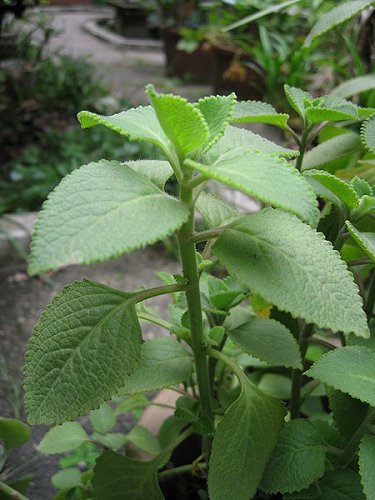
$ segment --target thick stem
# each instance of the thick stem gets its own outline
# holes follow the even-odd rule
[[[292,388],[291,392],[290,415],[291,419],[300,418],[301,394],[303,371],[299,369],[292,369]],[[300,332],[299,345],[303,364],[305,357],[308,345],[308,337],[312,334],[313,325],[311,324],[302,326]]]
[[[296,161],[296,166],[297,170],[301,171],[303,161],[305,153],[307,147],[307,143],[309,134],[309,128],[305,125],[301,139],[299,150],[300,154],[298,157]]]
[[[364,308],[367,316],[369,319],[371,316],[374,308],[375,300],[375,270],[374,270],[370,281],[369,290],[367,300]]]
[[[186,474],[193,474],[193,464],[186,464],[188,465],[183,465],[178,467],[166,470],[163,471],[159,473],[159,479],[162,480],[169,477],[173,477],[177,475]],[[206,468],[208,464],[204,463],[199,463],[199,468]]]
[[[4,493],[7,498],[18,500],[27,500],[27,497],[22,494],[6,484],[4,482],[0,481],[0,492]]]
[[[213,416],[211,406],[211,394],[209,382],[206,351],[203,341],[203,333],[202,312],[199,283],[199,276],[196,257],[196,251],[195,244],[192,240],[192,236],[194,229],[194,215],[193,192],[191,186],[190,188],[185,181],[181,186],[181,199],[189,208],[190,214],[188,221],[183,225],[179,232],[178,237],[180,253],[184,276],[188,282],[188,287],[186,291],[190,324],[192,348],[194,355],[196,371],[202,415],[213,421]],[[210,452],[210,439],[203,439],[204,454],[208,460]],[[187,182],[191,179],[186,179]]]

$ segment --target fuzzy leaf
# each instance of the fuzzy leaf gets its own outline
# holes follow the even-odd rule
[[[332,471],[328,471],[325,477],[319,484],[320,494],[317,498],[317,500],[365,500],[360,482],[360,479],[357,473],[350,469],[337,469]]]
[[[345,99],[352,96],[371,90],[375,89],[375,75],[365,75],[348,80],[339,85],[332,90],[330,94],[331,95],[337,96]]]
[[[60,184],[49,196],[39,216],[33,235],[32,248],[29,264],[29,273],[33,275],[68,264],[78,263],[83,264],[106,260],[155,242],[171,234],[185,222],[189,214],[188,209],[178,200],[162,192],[150,181],[130,168],[117,162],[103,161],[86,165],[64,178]]]
[[[179,96],[170,94],[158,94],[152,85],[146,86],[146,92],[154,109],[160,124],[165,133],[176,149],[179,155],[183,156],[203,146],[209,138],[209,129],[200,111],[185,99]]]
[[[150,160],[139,160],[135,161],[129,161],[122,163],[129,167],[138,173],[146,177],[152,182],[160,189],[163,190],[167,181],[173,174],[173,170],[170,165],[168,161]]]
[[[87,280],[67,285],[60,294],[56,296],[42,315],[34,329],[26,357],[24,389],[25,387],[25,406],[30,423],[59,423],[76,418],[99,406],[104,401],[110,399],[123,384],[129,375],[136,367],[141,354],[141,332],[134,304],[137,294],[122,292]]]
[[[102,434],[106,434],[110,432],[114,427],[116,423],[116,419],[115,414],[113,410],[109,404],[105,402],[97,409],[90,413],[90,417],[91,423],[95,432]]]
[[[284,85],[284,91],[286,95],[288,101],[291,106],[297,113],[300,117],[305,118],[305,108],[306,104],[313,101],[313,97],[309,93],[302,90],[298,88],[287,85]]]
[[[363,143],[366,147],[368,149],[373,153],[375,153],[375,117],[368,119],[363,125],[361,129],[361,138]]]
[[[326,121],[330,122],[335,121],[352,120],[357,121],[359,120],[364,116],[372,115],[374,111],[365,108],[361,108],[349,101],[347,101],[336,96],[326,96],[318,106],[311,105],[306,110],[306,118],[310,123],[314,124]]]
[[[351,235],[354,240],[366,255],[370,257],[373,262],[375,262],[375,233],[365,232],[361,232],[356,229],[349,221],[346,221],[346,225]]]
[[[254,496],[266,465],[276,444],[279,433],[283,424],[285,411],[283,405],[275,399],[263,393],[243,375],[240,380],[241,386],[241,392],[239,397],[228,409],[219,424],[215,434],[210,462],[210,471],[208,481],[209,495],[212,500],[226,500],[231,497],[240,500],[247,500]]]
[[[191,356],[187,350],[173,337],[162,337],[146,341],[142,346],[141,353],[141,358],[134,372],[125,380],[125,384],[122,388],[122,393],[134,393],[151,391],[178,384],[189,378],[192,372],[193,364]]]
[[[235,105],[231,122],[234,123],[264,123],[276,126],[285,129],[289,118],[289,114],[278,113],[274,107],[267,103],[255,101],[241,101]]]
[[[306,38],[304,45],[308,47],[311,45],[314,40],[330,30],[349,20],[374,3],[374,1],[362,0],[353,0],[339,5],[323,15],[314,26]]]
[[[47,432],[39,444],[38,449],[41,453],[48,454],[58,454],[77,449],[85,442],[89,439],[88,435],[81,425],[77,422],[67,422],[62,425],[54,427]]]
[[[282,324],[272,319],[257,317],[239,326],[235,330],[230,332],[230,336],[234,343],[242,350],[248,354],[268,363],[275,366],[282,366],[302,369],[302,364],[300,352],[297,342],[289,330]]]
[[[262,201],[292,212],[307,222],[316,225],[319,217],[315,195],[312,189],[295,168],[288,164],[285,160],[274,155],[269,155],[259,152],[250,152],[243,149],[238,149],[221,156],[214,164],[207,165],[191,160],[186,160],[185,165],[200,171],[206,176],[214,179],[243,192]]]
[[[359,455],[359,470],[363,487],[364,492],[368,500],[375,498],[375,471],[374,467],[375,459],[375,436],[367,434],[363,436],[360,446]]]
[[[22,422],[16,419],[10,418],[0,417],[0,443],[3,442],[6,449],[11,449],[20,446],[29,440],[31,436],[31,432],[28,426]]]
[[[131,430],[126,436],[126,440],[130,442],[135,446],[140,449],[145,451],[149,454],[155,456],[162,452],[156,437],[151,433],[151,431],[141,425],[137,425],[131,429]]]
[[[359,202],[359,198],[355,190],[346,182],[331,174],[322,170],[311,169],[306,171],[304,175],[311,184],[317,195],[327,199],[335,204],[340,201],[350,209],[356,208]]]
[[[352,276],[338,254],[324,237],[292,215],[282,211],[273,209],[266,209],[258,213],[248,215],[233,224],[221,234],[213,247],[214,254],[223,262],[228,269],[239,281],[282,311],[290,312],[294,317],[300,317],[323,328],[329,328],[336,332],[353,333],[359,336],[368,337],[369,333],[360,297]]]
[[[275,450],[266,468],[260,488],[269,493],[292,493],[303,489],[309,486],[316,480],[323,476],[325,469],[325,449],[324,444],[320,435],[316,428],[307,420],[295,419],[286,423],[280,434],[279,440]]]
[[[209,227],[217,227],[228,224],[233,221],[242,216],[236,209],[222,200],[210,194],[211,193],[202,192],[197,201],[195,206],[199,213],[202,215]]]
[[[349,395],[363,402],[368,403],[372,406],[375,406],[375,352],[366,347],[360,346],[347,346],[327,353],[320,358],[305,374]]]
[[[81,473],[79,469],[75,468],[68,468],[59,471],[51,477],[51,483],[56,489],[67,490],[74,488],[81,485]]]
[[[223,134],[226,127],[229,123],[236,100],[236,94],[232,93],[228,96],[210,96],[199,100],[197,106],[200,112],[203,116],[209,130],[209,136],[205,145],[204,144],[204,149],[208,149],[214,145],[220,138]]]
[[[335,137],[320,144],[313,149],[307,152],[304,157],[302,169],[303,170],[322,167],[326,164],[330,162],[355,152],[360,148],[360,139],[357,133],[347,133]]]
[[[113,450],[117,450],[124,446],[127,441],[127,439],[125,435],[121,433],[108,433],[104,435],[103,434],[95,433],[92,434],[92,439],[99,442],[105,446],[105,447]]]
[[[105,451],[97,461],[94,471],[94,476],[92,480],[92,485],[93,489],[92,496],[92,500],[117,500],[121,497],[121,500],[164,500],[164,497],[160,489],[157,478],[157,474],[159,463],[156,459],[148,462],[143,462],[126,457],[112,451]]]

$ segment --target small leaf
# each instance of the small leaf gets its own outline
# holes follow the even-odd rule
[[[126,440],[130,442],[135,446],[140,449],[145,451],[149,454],[154,456],[158,455],[161,451],[160,447],[156,438],[149,430],[141,425],[136,425],[126,436]]]
[[[179,155],[183,156],[203,146],[209,138],[209,130],[201,112],[185,99],[179,96],[170,94],[158,94],[152,85],[147,85],[146,90],[161,126],[168,138],[175,147]]]
[[[113,161],[103,161],[83,166],[64,178],[58,187],[50,194],[41,211],[33,233],[32,248],[29,264],[29,271],[31,275],[57,268],[63,265],[77,263],[86,264],[110,259],[157,241],[171,234],[186,221],[189,213],[183,203],[159,190],[153,183],[127,166]]]
[[[360,445],[359,454],[359,470],[361,478],[361,481],[365,495],[368,500],[375,498],[375,471],[374,467],[375,459],[375,436],[365,434],[363,437]]]
[[[351,19],[353,17],[365,9],[373,4],[373,0],[351,0],[335,7],[331,10],[323,15],[314,26],[306,38],[304,45],[309,47],[315,39],[321,36],[328,31]]]
[[[322,170],[311,169],[305,172],[305,178],[310,182],[316,193],[318,195],[336,204],[338,200],[348,207],[350,209],[356,208],[359,202],[359,198],[356,192],[348,183],[343,181],[336,176]]]
[[[298,88],[287,85],[284,85],[284,90],[288,101],[291,106],[297,113],[301,118],[305,119],[305,107],[306,103],[313,102],[313,97],[309,93],[302,90]]]
[[[57,489],[64,489],[68,490],[76,487],[81,485],[81,473],[78,469],[74,468],[67,468],[69,469],[62,470],[53,475],[51,478],[52,485]]]
[[[330,95],[334,95],[345,99],[354,95],[357,95],[364,92],[375,89],[375,75],[366,75],[358,77],[345,81],[336,87],[331,91]]]
[[[58,454],[77,449],[85,442],[89,439],[88,435],[81,425],[77,422],[67,422],[62,425],[54,427],[47,432],[38,446],[39,451],[45,454]]]
[[[255,101],[241,101],[235,105],[231,122],[234,123],[264,123],[276,126],[285,129],[289,118],[289,114],[284,114],[278,113],[274,107],[267,103]]]
[[[364,123],[361,129],[361,138],[362,142],[365,146],[368,149],[373,153],[375,153],[375,117],[373,117],[364,122]]]
[[[282,366],[302,369],[302,363],[300,351],[297,342],[289,330],[282,324],[272,319],[256,317],[247,322],[242,324],[234,330],[230,332],[230,336],[234,343],[242,350],[248,354],[268,363],[275,366]]]
[[[346,221],[346,225],[350,234],[354,240],[367,256],[369,256],[375,264],[375,233],[363,232],[358,231],[349,221]]]
[[[94,471],[94,476],[92,482],[93,491],[92,496],[92,500],[118,500],[120,495],[121,500],[164,500],[164,497],[160,489],[157,478],[157,472],[159,467],[159,463],[156,459],[151,461],[145,462],[138,461],[121,455],[112,451],[105,451],[102,456],[98,459]]]
[[[351,183],[350,183],[352,187],[356,192],[359,198],[361,198],[366,195],[367,196],[372,196],[373,194],[372,189],[370,185],[366,180],[356,176],[351,180]]]
[[[179,436],[182,431],[186,426],[186,422],[180,418],[173,415],[163,421],[158,434],[158,441],[161,449],[164,449]]]
[[[116,424],[116,420],[115,415],[113,410],[108,403],[104,402],[98,409],[91,412],[90,417],[91,423],[95,432],[102,434],[106,434],[112,430]]]
[[[25,406],[29,420],[33,423],[59,423],[76,418],[97,407],[106,400],[110,399],[124,383],[128,376],[135,368],[140,358],[142,337],[140,328],[134,305],[137,294],[122,292],[87,280],[67,285],[61,293],[54,298],[35,326],[26,357],[25,374]]]
[[[229,122],[236,101],[236,97],[234,93],[227,96],[210,96],[199,100],[197,106],[204,118],[209,130],[209,136],[204,147],[205,150],[213,146],[220,138],[223,134],[225,129]]]
[[[208,177],[216,180],[241,191],[266,203],[282,208],[295,214],[311,224],[316,225],[319,215],[315,194],[310,186],[294,167],[288,164],[285,160],[274,155],[267,155],[260,152],[251,152],[239,149],[234,151],[229,151],[225,157],[224,155],[213,164],[205,164],[190,160],[186,160],[184,164],[193,169],[198,170]]]
[[[97,441],[107,448],[114,450],[117,450],[124,446],[127,441],[127,437],[123,434],[118,432],[119,433],[108,433],[104,435],[103,434],[93,433],[91,437],[93,440]]]
[[[132,374],[126,379],[122,389],[122,393],[133,393],[151,391],[178,384],[188,379],[192,373],[193,363],[192,358],[188,351],[173,337],[161,337],[146,341],[142,346],[140,361]]]
[[[266,468],[260,488],[268,493],[293,493],[301,490],[309,486],[316,480],[324,475],[325,467],[325,447],[320,435],[316,428],[307,420],[295,419],[286,423],[280,434],[279,440],[275,450]]]
[[[252,292],[258,294],[281,310],[289,312],[295,317],[302,317],[309,323],[314,323],[321,327],[365,337],[369,336],[366,317],[362,309],[362,303],[352,276],[338,254],[324,237],[292,215],[282,211],[273,209],[265,209],[258,213],[245,216],[233,224],[220,235],[213,247],[214,254],[225,264],[228,269],[243,285],[251,288]]]
[[[129,167],[133,170],[142,175],[146,177],[158,187],[159,189],[164,190],[165,185],[168,180],[173,174],[173,170],[170,165],[168,161],[148,160],[139,160],[135,161],[129,161],[122,163]]]
[[[197,201],[195,206],[199,213],[202,215],[209,227],[217,227],[228,224],[241,216],[241,215],[236,209],[220,199],[210,194],[211,193],[202,192]]]
[[[313,168],[322,168],[330,162],[338,159],[358,151],[360,144],[360,139],[358,134],[350,132],[345,134],[339,135],[320,144],[305,154],[303,162],[302,170],[305,170]]]
[[[116,416],[133,411],[134,410],[143,408],[149,404],[149,401],[144,394],[136,394],[128,397],[124,400],[119,403],[115,411]],[[121,389],[119,392],[122,393]]]
[[[333,419],[337,428],[342,436],[348,439],[354,434],[365,418],[367,414],[369,406],[357,399],[352,398],[347,394],[337,390],[335,391],[330,391],[329,396],[329,405],[333,413]]]
[[[375,352],[363,346],[348,346],[342,348],[336,349],[322,356],[305,374],[349,395],[375,407]]]
[[[370,109],[360,108],[351,102],[336,96],[329,95],[324,97],[315,107],[313,103],[306,108],[306,118],[310,124],[315,124],[327,121],[330,122],[348,120],[358,121],[364,116],[368,116],[375,112]]]
[[[0,442],[2,441],[6,449],[11,449],[20,446],[28,441],[31,436],[31,432],[28,426],[19,420],[10,418],[0,417]]]
[[[231,497],[240,500],[247,500],[255,495],[266,465],[276,444],[280,430],[283,424],[285,411],[283,405],[275,399],[263,393],[243,375],[240,380],[241,386],[240,396],[231,405],[220,422],[216,431],[213,443],[208,482],[209,493],[211,500],[226,500]]]

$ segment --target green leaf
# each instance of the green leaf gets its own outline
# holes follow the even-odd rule
[[[127,437],[123,434],[118,432],[116,433],[108,433],[104,435],[103,434],[93,433],[91,437],[96,441],[100,442],[105,447],[113,450],[117,450],[124,446],[127,441]]]
[[[153,144],[160,148],[167,158],[173,155],[173,151],[169,140],[162,129],[152,106],[139,107],[118,113],[111,116],[105,116],[87,111],[82,111],[77,115],[82,128],[89,128],[98,125],[102,125],[126,137],[131,141],[145,141]]]
[[[337,470],[327,472],[326,476],[324,478],[319,484],[321,495],[320,500],[365,500],[365,499],[358,474],[349,469],[335,469]]]
[[[304,119],[305,117],[305,108],[306,104],[314,100],[312,96],[308,93],[298,88],[287,85],[284,85],[284,91],[287,99],[292,108],[296,111],[299,116]]]
[[[365,195],[368,196],[372,196],[373,192],[371,187],[367,181],[359,177],[355,176],[351,181],[351,183],[350,183],[352,187],[356,192],[359,198],[361,198]]]
[[[136,425],[126,436],[126,440],[130,442],[135,446],[145,451],[149,454],[154,456],[158,455],[161,451],[161,449],[157,440],[157,439],[148,429],[141,425]]]
[[[102,161],[86,165],[64,178],[60,184],[49,196],[43,207],[35,227],[29,264],[29,273],[33,275],[68,264],[78,263],[83,264],[106,260],[155,242],[171,234],[186,221],[189,213],[185,205],[178,200],[165,194],[150,181],[130,168],[117,162]]]
[[[144,394],[135,394],[125,399],[119,403],[115,411],[116,416],[126,413],[130,412],[137,409],[141,409],[149,405],[149,401]],[[121,389],[119,392],[122,393]]]
[[[77,449],[85,442],[89,439],[88,435],[81,425],[77,422],[67,422],[62,425],[54,427],[47,432],[38,446],[39,451],[45,454],[58,454]]]
[[[231,123],[264,123],[276,126],[285,129],[289,118],[289,114],[284,114],[278,113],[274,107],[267,103],[255,101],[242,101],[235,104]]]
[[[230,332],[230,336],[234,343],[242,350],[248,354],[268,363],[275,366],[282,366],[302,369],[302,363],[300,351],[297,342],[289,330],[282,324],[272,319],[256,317],[239,326],[234,330]]]
[[[148,160],[140,160],[136,161],[129,161],[122,163],[129,167],[133,170],[142,175],[146,177],[152,182],[160,189],[163,190],[167,181],[173,174],[173,170],[170,165],[168,161]]]
[[[356,229],[349,221],[346,221],[346,225],[350,234],[354,240],[367,256],[369,256],[374,263],[375,261],[375,233],[365,232],[361,232]]]
[[[348,80],[342,83],[336,87],[331,91],[330,95],[334,95],[345,99],[354,95],[357,95],[364,92],[375,89],[375,75],[365,75]]]
[[[92,500],[115,500],[121,498],[121,500],[164,500],[164,497],[160,489],[157,478],[157,474],[159,462],[156,460],[145,462],[138,461],[118,454],[112,451],[105,451],[102,456],[98,459],[94,471],[94,476],[92,482],[93,491],[92,496]]]
[[[158,441],[161,449],[164,449],[178,437],[182,431],[186,426],[186,422],[182,419],[173,415],[163,421],[158,434]]]
[[[188,351],[173,337],[162,337],[146,341],[142,346],[141,357],[137,367],[131,375],[126,379],[122,389],[122,393],[133,393],[151,391],[178,384],[188,379],[191,375],[193,364],[192,358]]]
[[[69,489],[74,488],[81,485],[81,473],[78,469],[74,468],[67,468],[69,469],[62,470],[53,475],[51,478],[52,485],[57,489]]]
[[[362,142],[366,147],[368,149],[373,153],[375,153],[375,117],[373,117],[365,121],[361,129],[361,138]]]
[[[234,93],[227,96],[210,96],[199,100],[197,106],[205,121],[208,127],[209,132],[209,136],[205,145],[204,144],[204,149],[208,149],[214,145],[220,138],[223,134],[225,129],[229,122],[236,102],[236,97]]]
[[[273,209],[265,209],[258,213],[246,216],[234,223],[220,235],[213,248],[214,253],[240,282],[281,310],[289,312],[295,317],[300,317],[321,327],[365,337],[369,336],[366,317],[362,309],[362,303],[352,276],[338,254],[324,237],[292,215],[282,211]]]
[[[325,467],[325,447],[320,435],[316,428],[307,420],[295,419],[286,423],[280,434],[279,440],[275,450],[266,468],[260,488],[268,493],[291,493],[302,490],[324,475]]]
[[[342,202],[345,205],[350,209],[356,208],[359,202],[359,198],[355,190],[346,182],[331,174],[322,170],[311,169],[306,171],[304,174],[305,178],[310,182],[316,194],[335,204]]]
[[[369,406],[357,399],[352,398],[347,394],[340,391],[330,391],[329,396],[329,405],[333,413],[333,418],[336,426],[340,433],[344,438],[349,439],[354,434],[365,418],[367,414]]]
[[[302,170],[321,167],[328,163],[358,151],[360,147],[360,139],[357,133],[350,133],[339,135],[318,145],[313,149],[307,152],[304,157]]]
[[[220,199],[210,194],[211,193],[202,192],[197,201],[195,206],[199,213],[202,215],[209,227],[217,227],[228,224],[242,216],[236,209]]]
[[[192,152],[201,147],[209,140],[209,129],[201,112],[192,104],[185,99],[179,96],[170,94],[158,94],[152,85],[146,86],[146,92],[154,109],[160,124],[165,133],[176,149],[179,155],[183,157],[188,153]]]
[[[285,412],[283,405],[275,399],[263,393],[247,379],[244,374],[240,378],[241,392],[238,398],[231,405],[218,425],[213,442],[208,483],[209,495],[212,500],[226,500],[231,497],[240,500],[247,500],[255,495],[266,465],[276,444],[280,430],[283,424]]]
[[[310,124],[314,124],[326,121],[330,122],[335,121],[351,120],[358,121],[364,116],[368,116],[374,113],[375,110],[364,108],[360,108],[351,102],[336,96],[329,95],[324,97],[316,106],[313,102],[306,109],[306,117]]]
[[[125,382],[130,373],[134,371],[140,358],[142,337],[134,305],[137,293],[126,293],[86,280],[67,285],[60,294],[56,296],[42,315],[34,329],[26,356],[25,375],[25,406],[30,422],[51,424],[58,423],[73,419],[97,407],[106,400],[110,399]]]
[[[375,352],[363,346],[347,346],[329,352],[320,358],[305,374],[349,395],[375,407]]]
[[[20,446],[29,440],[31,432],[28,426],[19,420],[10,418],[0,417],[0,442],[2,441],[6,449],[11,449]]]
[[[265,393],[276,398],[286,400],[290,398],[291,392],[291,382],[290,378],[283,375],[276,374],[272,373],[267,373],[263,375],[258,385],[258,388]]]
[[[339,5],[323,15],[314,26],[306,38],[304,45],[308,47],[311,45],[314,40],[330,30],[349,20],[374,3],[374,1],[362,0],[353,0]]]
[[[116,423],[116,419],[115,414],[113,410],[109,404],[105,402],[98,409],[93,411],[90,416],[91,423],[95,432],[102,434],[106,434],[111,431],[114,427]]]
[[[361,478],[361,481],[365,495],[368,500],[375,498],[375,471],[374,467],[375,459],[375,436],[367,434],[363,436],[360,446],[359,453],[359,470]]]
[[[208,177],[214,179],[243,192],[262,201],[292,212],[311,224],[316,225],[319,217],[315,195],[310,186],[294,167],[287,163],[284,159],[258,152],[250,152],[243,149],[238,149],[220,157],[214,164],[204,164],[191,160],[187,160],[183,163],[193,169],[198,170]]]

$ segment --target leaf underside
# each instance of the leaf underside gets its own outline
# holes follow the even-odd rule
[[[199,213],[202,215],[209,227],[217,227],[228,224],[242,216],[236,209],[222,200],[209,193],[202,192],[197,201],[195,206]]]
[[[235,105],[231,122],[234,123],[264,123],[277,126],[281,128],[286,128],[289,117],[287,114],[278,113],[274,107],[266,103],[255,101],[241,101]]]
[[[363,232],[358,231],[349,221],[346,221],[346,225],[350,234],[354,240],[366,255],[375,263],[375,233]]]
[[[368,119],[363,125],[361,129],[361,138],[364,145],[373,153],[375,153],[375,117]]]
[[[322,170],[311,169],[306,171],[304,175],[308,180],[313,179],[317,182],[312,184],[315,191],[318,195],[328,199],[330,201],[335,202],[335,198],[337,198],[350,209],[356,208],[359,202],[359,198],[355,191],[348,183],[329,173]]]

